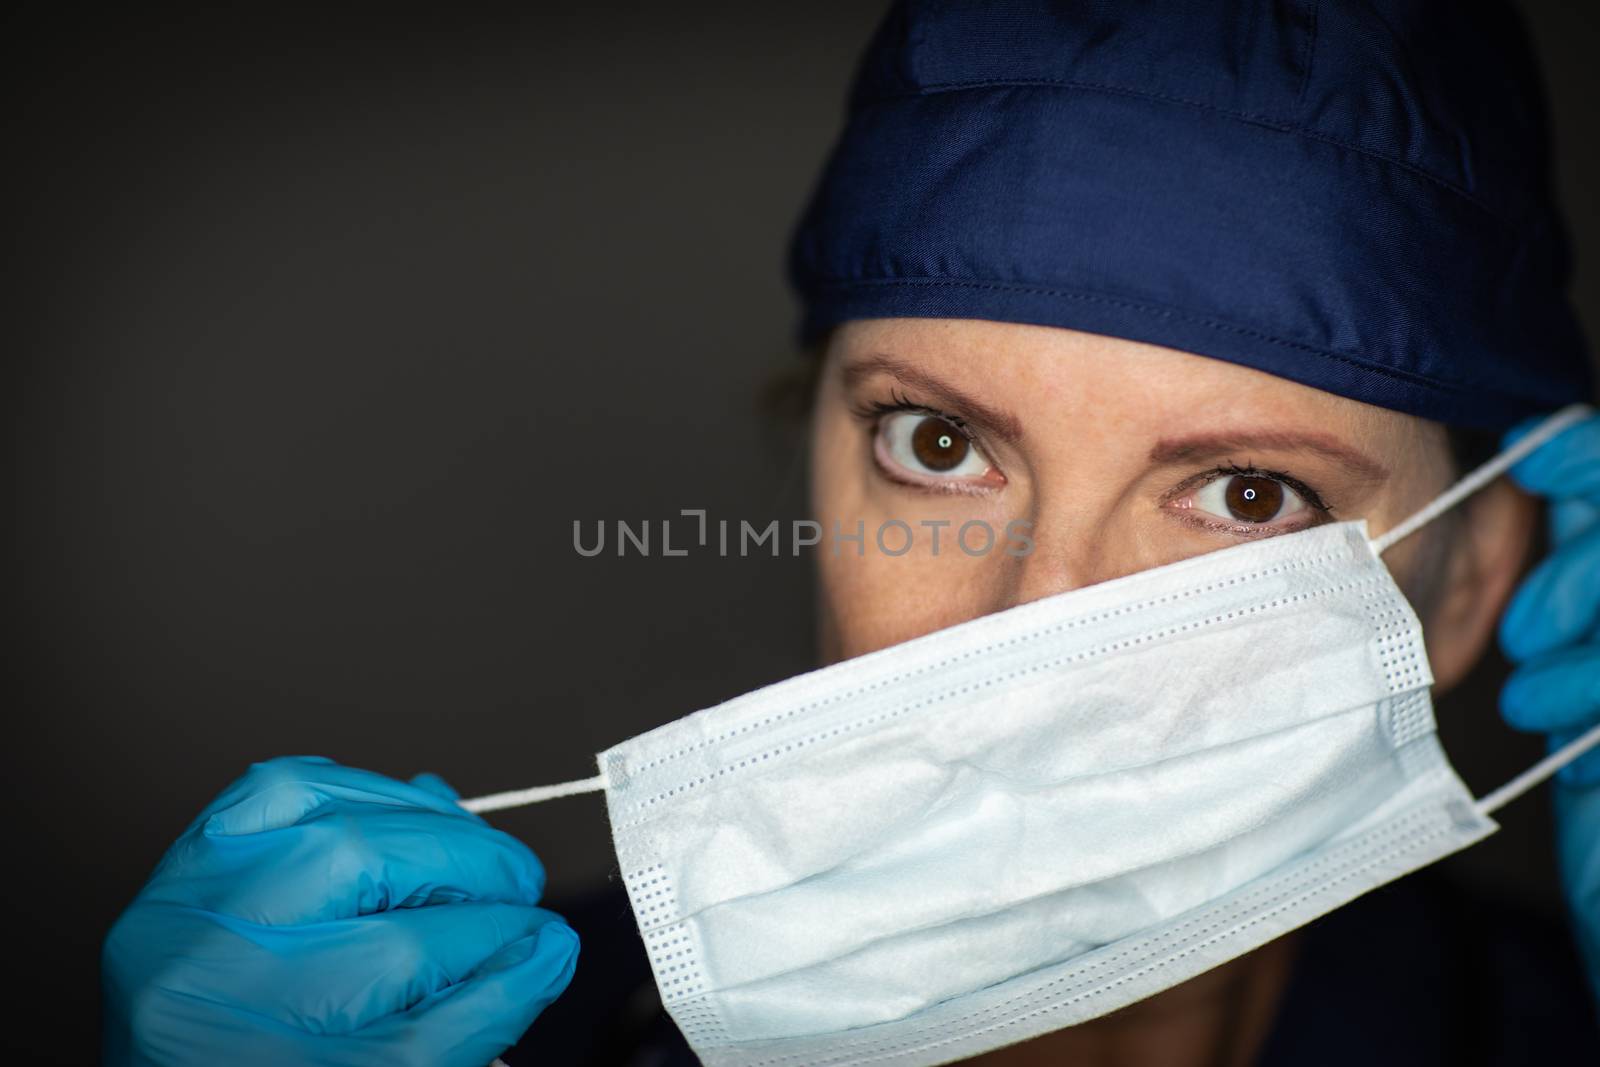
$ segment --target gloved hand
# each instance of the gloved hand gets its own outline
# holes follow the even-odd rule
[[[1552,552],[1519,587],[1501,623],[1500,640],[1505,653],[1518,666],[1500,696],[1506,721],[1517,728],[1550,734],[1551,748],[1561,745],[1600,720],[1600,416],[1592,416],[1558,435],[1512,469],[1512,479],[1530,491],[1549,498]],[[1553,786],[1562,879],[1593,990],[1600,998],[1600,749],[1592,750],[1559,773]],[[1506,443],[1526,433],[1532,422],[1513,431]]]
[[[546,881],[540,862],[524,845],[457,806],[451,788],[431,774],[405,783],[310,756],[257,764],[208,806],[163,857],[152,878],[112,928],[104,945],[105,1062],[116,1067],[182,1064],[488,1067],[567,986],[575,966],[579,939],[557,915],[535,906]]]

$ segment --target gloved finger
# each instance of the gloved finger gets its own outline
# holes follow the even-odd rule
[[[1558,772],[1556,780],[1560,786],[1578,790],[1591,790],[1600,789],[1600,746],[1591,749]],[[1557,751],[1583,734],[1584,728],[1565,730],[1558,730],[1550,735],[1547,748],[1551,752]],[[1597,862],[1600,862],[1600,840],[1592,842],[1597,854]],[[1600,822],[1590,828],[1591,834],[1600,831]]]
[[[457,905],[353,920],[364,929],[350,930],[344,922],[300,929],[329,943],[310,957],[288,941],[288,931],[256,929],[277,944],[259,948],[220,918],[182,909],[133,909],[120,920],[106,944],[107,1003],[117,1010],[128,1008],[137,1018],[107,1018],[110,1047],[137,1034],[143,1063],[226,1063],[240,1067],[274,1067],[291,1062],[364,1067],[368,1064],[420,1062],[394,1056],[395,1035],[426,1043],[429,1051],[471,1041],[474,1032],[522,1030],[571,980],[578,938],[558,917],[541,909],[504,909],[499,906]],[[504,1007],[514,1019],[429,1019],[414,1009],[505,969],[508,958],[526,961],[519,990],[529,1001]],[[456,916],[414,942],[409,926],[438,919],[432,912],[456,912],[461,909],[482,911],[477,921]],[[117,939],[122,926],[143,921],[181,925],[174,929],[130,930],[125,943]],[[124,995],[118,984],[128,975],[137,982],[138,997]],[[130,966],[117,953],[124,944],[142,949]],[[511,1039],[470,1067],[484,1067]],[[467,1027],[458,1032],[427,1032],[453,1023]],[[385,924],[404,924],[407,929],[379,929],[379,919]],[[431,1062],[454,1064],[462,1061],[444,1055]],[[130,1048],[123,1062],[135,1062]]]
[[[1574,643],[1594,634],[1600,623],[1600,557],[1600,527],[1584,533],[1540,564],[1518,588],[1499,625],[1500,643],[1507,656],[1516,663]]]
[[[1508,724],[1520,730],[1542,732],[1578,730],[1600,719],[1600,644],[1585,644],[1544,654],[1527,662],[1514,671],[1502,690],[1500,700],[1502,713]]]
[[[1593,415],[1567,428],[1512,467],[1509,473],[1513,480],[1525,489],[1543,496],[1559,499],[1578,497],[1600,504],[1600,415]],[[1543,420],[1535,418],[1520,424],[1506,435],[1501,447],[1507,447],[1524,436]]]
[[[540,1013],[567,988],[575,970],[579,948],[577,935],[564,925],[550,924],[533,936],[509,945],[467,980],[426,999],[402,1015],[386,1017],[343,1040],[360,1040],[363,1049],[382,1049],[382,1062],[407,1067],[482,1067],[519,1040]]]
[[[105,994],[103,1064],[149,1066],[158,1065],[227,1064],[231,1067],[274,1067],[315,1062],[324,1067],[363,1067],[357,1047],[341,1050],[341,1059],[311,1058],[308,1045],[322,1042],[297,1028],[259,1015],[225,1009],[212,1001],[167,991],[158,985],[141,982],[123,989],[108,979]]]
[[[482,821],[439,793],[375,773],[322,760],[290,757],[257,764],[207,807],[194,824],[213,834],[250,834],[282,828],[303,820],[323,805],[339,800],[424,809],[471,821]]]
[[[1549,507],[1549,535],[1552,546],[1559,548],[1568,544],[1586,532],[1600,526],[1600,505],[1583,499],[1554,500]]]
[[[219,811],[236,803],[261,788],[261,776],[287,767],[303,767],[307,774],[316,773],[314,769],[338,766],[334,761],[326,757],[311,755],[278,757],[253,764],[245,772],[223,789],[205,806],[190,824],[189,829],[195,829]]]
[[[410,778],[410,784],[426,790],[454,802],[459,801],[461,794],[439,775],[429,772],[422,772]]]
[[[532,905],[544,892],[545,872],[537,857],[519,840],[482,822],[471,822],[429,812],[342,803],[322,808],[302,823],[272,831],[243,835],[195,834],[173,847],[178,855],[153,878],[141,898],[220,912],[256,923],[284,925],[329,921],[391,909],[470,900]]]
[[[148,971],[167,992],[201,998],[274,1019],[314,1034],[351,1032],[387,1016],[397,1014],[470,977],[511,943],[544,936],[546,926],[566,927],[559,917],[545,909],[498,904],[463,904],[397,910],[340,921],[286,927],[262,926],[215,913],[190,911],[175,930],[142,932],[166,936],[144,942],[161,946],[159,952],[179,954],[183,966],[163,967],[161,959]],[[146,909],[159,925],[163,909]],[[568,935],[548,934],[553,945]]]

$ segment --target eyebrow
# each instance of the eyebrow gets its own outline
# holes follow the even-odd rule
[[[1243,431],[1194,435],[1180,438],[1162,438],[1151,450],[1149,459],[1154,463],[1173,463],[1253,449],[1267,449],[1316,455],[1338,462],[1363,479],[1380,481],[1388,477],[1389,471],[1378,462],[1328,434],[1304,431]]]
[[[1149,457],[1152,463],[1174,463],[1254,449],[1266,449],[1316,455],[1338,462],[1360,478],[1379,482],[1389,476],[1388,468],[1331,435],[1312,431],[1236,431],[1193,435],[1179,438],[1162,438],[1152,447]],[[988,405],[971,394],[909,362],[889,354],[879,353],[847,362],[840,368],[845,384],[852,389],[874,374],[886,373],[907,386],[928,394],[937,404],[1003,440],[1013,443],[1022,437],[1021,423],[1014,415]]]
[[[904,360],[885,354],[874,355],[846,362],[841,370],[845,384],[852,389],[875,373],[886,373],[907,386],[928,394],[941,408],[950,408],[950,413],[1009,443],[1014,443],[1022,437],[1021,424],[1014,415],[991,406],[953,385]]]

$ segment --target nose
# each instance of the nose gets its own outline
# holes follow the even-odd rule
[[[1098,567],[1092,551],[1085,546],[1063,546],[1055,542],[1037,541],[1032,552],[1016,561],[995,610],[1001,610],[1093,584],[1102,579],[1096,578]]]
[[[1040,499],[1027,519],[1030,550],[1011,558],[996,611],[1128,575],[1163,561],[1152,558],[1152,546],[1128,525],[1120,510],[1095,503],[1089,495],[1073,493],[1069,487],[1056,487],[1056,491]]]

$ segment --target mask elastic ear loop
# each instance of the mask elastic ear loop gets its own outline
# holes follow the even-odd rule
[[[1593,409],[1585,404],[1574,404],[1560,410],[1548,417],[1520,440],[1462,478],[1430,503],[1394,527],[1368,542],[1375,554],[1379,554],[1428,523],[1500,475],[1570,426],[1591,416]],[[1474,802],[1474,808],[1481,815],[1489,815],[1555,775],[1558,771],[1600,744],[1600,724],[1597,724],[1509,781]]]
[[[1368,543],[1377,555],[1473,493],[1572,424],[1590,415],[1590,407],[1577,403],[1556,412],[1518,442],[1455,483],[1438,498],[1396,526]],[[459,800],[459,805],[468,812],[479,813],[529,805],[566,796],[603,791],[607,785],[605,774],[585,779]],[[1479,811],[1490,812],[1541,782],[1600,741],[1600,727],[1596,727],[1478,802]]]
[[[1588,417],[1594,409],[1585,404],[1574,404],[1557,411],[1514,444],[1466,475],[1424,507],[1394,527],[1368,542],[1375,554],[1379,554],[1428,523],[1493,480],[1568,427]]]
[[[1501,786],[1474,802],[1474,807],[1480,815],[1488,815],[1537,786],[1566,766],[1600,744],[1600,724],[1596,724],[1573,740]]]
[[[533,804],[556,798],[604,790],[606,786],[605,774],[601,774],[587,779],[498,793],[461,800],[459,806],[470,812],[476,813],[499,810]]]

